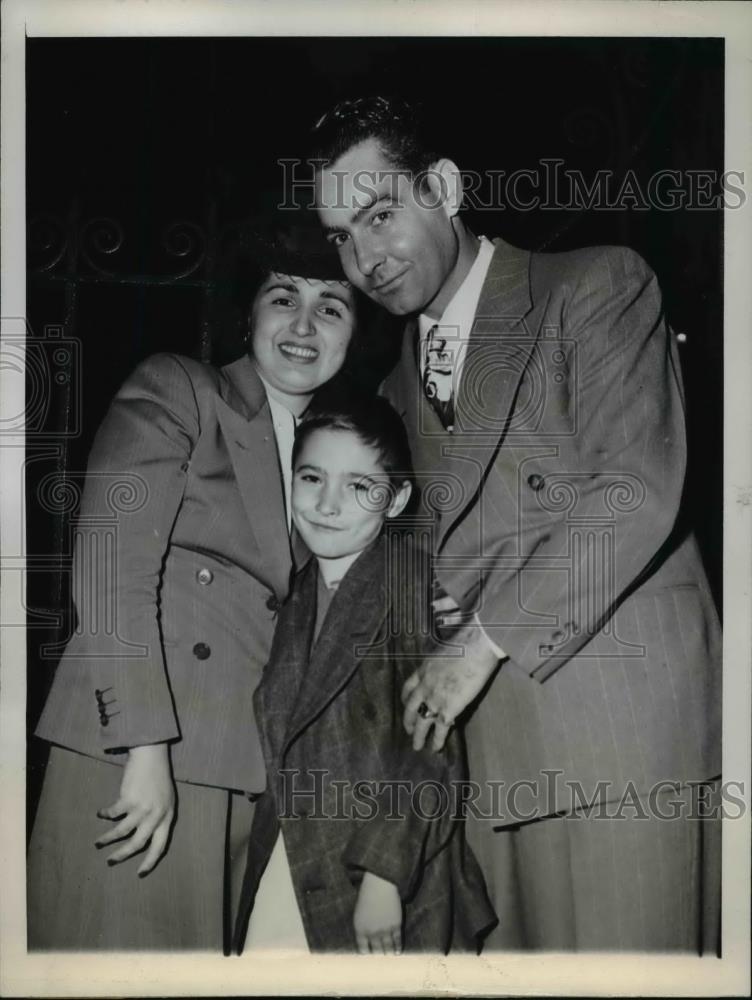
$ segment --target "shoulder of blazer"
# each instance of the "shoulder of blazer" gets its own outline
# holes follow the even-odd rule
[[[131,383],[147,380],[151,383],[163,381],[173,383],[180,379],[190,387],[199,415],[218,395],[233,409],[250,421],[266,403],[266,393],[253,365],[246,355],[219,369],[212,365],[192,358],[174,353],[163,352],[149,357],[139,365],[127,382]]]
[[[569,251],[551,252],[536,251],[531,253],[531,288],[534,301],[557,286],[572,289],[587,281],[604,288],[636,279],[647,282],[654,277],[649,266],[637,252],[626,246],[605,245],[581,248]]]

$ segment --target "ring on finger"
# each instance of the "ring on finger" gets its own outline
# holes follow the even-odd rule
[[[430,709],[426,702],[421,702],[417,709],[417,714],[422,718],[426,720],[438,718],[439,714],[438,712]]]

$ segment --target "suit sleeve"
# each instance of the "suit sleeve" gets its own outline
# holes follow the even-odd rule
[[[638,255],[624,248],[607,248],[585,268],[564,307],[562,348],[568,352],[569,384],[575,427],[571,445],[560,449],[572,464],[564,467],[556,449],[528,461],[517,477],[520,491],[515,559],[500,559],[482,578],[478,615],[488,637],[535,680],[545,681],[598,632],[621,601],[647,575],[674,528],[684,483],[686,454],[683,405],[676,350],[662,312],[661,297],[655,276]],[[494,551],[507,552],[503,538]]]
[[[457,733],[453,731],[440,754],[427,749],[415,752],[408,737],[396,742],[394,755],[395,765],[385,777],[392,786],[377,796],[374,816],[360,825],[348,841],[343,856],[344,865],[356,872],[370,872],[396,885],[402,899],[409,899],[417,886],[424,866],[450,842],[457,824],[456,807],[453,796],[461,775],[461,750]]]
[[[400,693],[405,680],[414,670],[429,644],[428,629],[421,627],[409,631],[397,625],[392,643],[392,691],[384,694],[384,700],[391,698],[393,718],[391,727],[379,733],[385,764],[380,778],[386,782],[383,791],[378,795],[373,816],[359,825],[347,844],[343,857],[345,864],[355,872],[368,871],[396,885],[402,899],[409,899],[417,885],[425,864],[447,845],[455,832],[458,812],[456,794],[464,777],[464,752],[461,735],[453,729],[443,749],[438,753],[426,748],[416,752],[403,726]],[[415,556],[420,567],[409,580],[393,577],[391,586],[393,606],[398,616],[410,605],[412,623],[429,621],[430,573],[428,555],[416,549]]]
[[[100,727],[102,747],[106,752],[178,738],[181,733],[174,709],[159,628],[159,593],[162,567],[183,496],[191,456],[199,431],[199,412],[192,381],[179,358],[161,354],[142,363],[119,390],[95,438],[88,465],[77,530],[74,557],[75,600],[78,616],[78,631],[65,656],[84,656],[105,705],[107,722]],[[65,658],[59,667],[56,685],[65,684]],[[102,523],[110,525],[103,536]]]

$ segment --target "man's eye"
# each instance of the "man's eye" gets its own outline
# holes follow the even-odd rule
[[[294,300],[287,296],[278,296],[272,300],[272,303],[276,305],[291,306],[295,305]]]
[[[346,242],[347,238],[347,234],[343,233],[336,233],[329,238],[329,242],[336,247],[340,247]]]
[[[317,483],[321,480],[318,476],[312,473],[299,473],[299,479],[307,483]]]

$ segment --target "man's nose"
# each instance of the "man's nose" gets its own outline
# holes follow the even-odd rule
[[[355,242],[355,248],[356,262],[359,270],[365,277],[371,277],[378,266],[384,262],[385,258],[385,254],[380,246],[370,239],[363,238]]]

